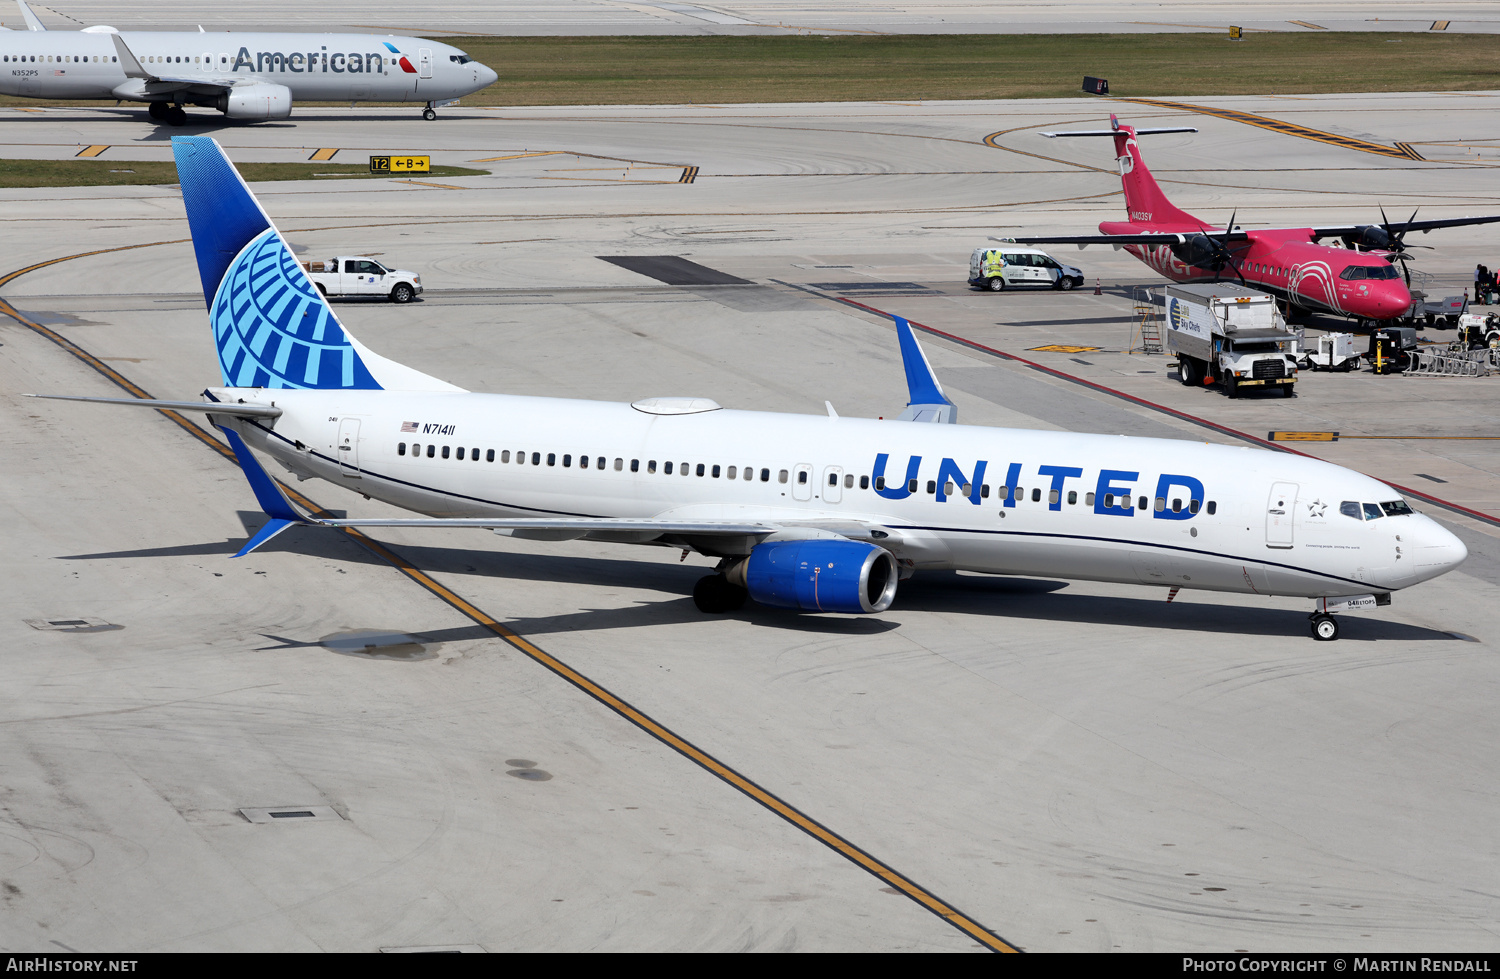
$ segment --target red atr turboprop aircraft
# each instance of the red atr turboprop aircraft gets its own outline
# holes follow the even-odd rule
[[[1263,290],[1307,311],[1324,312],[1369,321],[1391,320],[1406,314],[1412,303],[1408,282],[1390,262],[1407,260],[1403,238],[1410,231],[1499,222],[1500,216],[1347,226],[1244,231],[1231,221],[1222,231],[1170,204],[1141,158],[1136,138],[1140,135],[1198,131],[1187,127],[1135,129],[1111,117],[1111,130],[1041,133],[1045,137],[1110,136],[1114,139],[1129,221],[1100,223],[1098,236],[1015,237],[1025,244],[1106,244],[1125,249],[1159,273],[1177,282],[1220,280],[1228,268],[1243,284]],[[1337,239],[1341,244],[1317,244],[1324,239]]]

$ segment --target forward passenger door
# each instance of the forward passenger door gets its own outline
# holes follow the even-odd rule
[[[1294,532],[1293,523],[1295,516],[1298,484],[1278,482],[1272,486],[1267,505],[1266,528],[1266,547],[1288,549],[1294,547]]]

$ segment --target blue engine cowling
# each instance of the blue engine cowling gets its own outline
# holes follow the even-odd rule
[[[894,600],[899,572],[892,554],[879,546],[848,540],[810,539],[786,541],[768,541],[755,547],[743,566],[744,583],[754,601],[767,606],[826,612],[873,613],[885,611]]]

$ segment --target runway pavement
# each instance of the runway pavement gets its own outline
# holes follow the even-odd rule
[[[118,395],[107,371],[159,398],[191,397],[217,377],[179,195],[169,186],[0,191],[0,298],[18,314],[0,321],[0,525],[6,529],[0,624],[0,946],[10,950],[370,950],[412,946],[569,950],[1234,950],[1490,950],[1500,925],[1495,838],[1500,552],[1495,524],[1417,502],[1470,542],[1470,564],[1346,622],[1340,642],[1311,641],[1305,602],[1042,580],[919,574],[881,617],[697,613],[688,594],[707,562],[648,547],[521,542],[476,532],[381,532],[370,547],[347,535],[291,531],[247,559],[226,560],[260,519],[241,475],[213,448],[156,412],[24,399],[23,392]],[[1340,147],[1192,110],[1114,101],[450,110],[435,124],[398,110],[316,110],[277,126],[189,125],[219,138],[235,160],[301,160],[330,147],[342,163],[393,150],[492,171],[485,177],[256,184],[263,205],[306,257],[360,252],[420,273],[428,292],[412,306],[343,301],[338,314],[370,348],[470,389],[612,399],[693,393],[736,407],[891,417],[906,397],[890,321],[841,301],[855,301],[1221,426],[1216,430],[954,342],[923,340],[965,423],[1163,435],[1229,442],[1278,428],[1406,437],[1298,446],[1459,506],[1500,518],[1495,443],[1493,426],[1500,380],[1304,375],[1296,400],[1236,399],[1179,385],[1164,358],[1138,352],[1131,289],[1160,282],[1123,252],[1057,252],[1102,286],[1077,293],[972,293],[962,283],[971,247],[1018,229],[1087,230],[1122,209],[1108,150],[1098,141],[1051,142],[1037,129],[1097,126],[1111,109],[1138,123],[1191,120],[1202,132],[1149,140],[1145,157],[1181,208],[1258,227],[1378,220],[1378,207],[1430,217],[1500,212],[1489,130],[1500,96],[1407,95],[1199,100],[1422,157]],[[92,145],[107,162],[166,159],[173,131],[124,110],[0,111],[2,155],[65,159]],[[1493,230],[1434,232],[1420,261],[1440,291],[1465,287],[1475,261],[1498,265]],[[751,284],[669,286],[599,257],[677,255]],[[321,506],[374,517],[383,507],[332,485],[293,484]],[[256,822],[241,810],[314,813]]]

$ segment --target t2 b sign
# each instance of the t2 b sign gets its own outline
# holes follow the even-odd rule
[[[420,173],[424,174],[430,172],[430,156],[415,156],[411,155],[401,156],[389,155],[391,156],[370,156],[369,161],[370,173]]]

